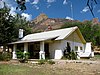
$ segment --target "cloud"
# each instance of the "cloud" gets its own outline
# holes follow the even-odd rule
[[[32,15],[31,14],[23,13],[22,12],[21,16],[25,17],[27,21],[33,20],[32,19]]]
[[[26,2],[30,2],[30,0],[26,0]]]
[[[34,6],[38,11],[39,7],[40,6],[35,5]]]
[[[74,19],[68,16],[67,15],[66,19],[73,20],[74,20]]]
[[[13,0],[8,1],[10,0],[3,0],[1,1],[0,2],[0,8],[3,8],[4,6],[4,2],[5,2],[7,7],[11,9],[10,12],[10,13],[12,16],[16,15],[16,14],[15,10],[16,12],[16,7],[13,6],[14,2],[13,4]]]
[[[51,3],[57,1],[55,0],[47,0],[48,3]]]
[[[30,4],[38,4],[39,2],[39,0],[35,0]]]
[[[52,5],[48,4],[50,5],[47,5],[47,9],[48,8]]]
[[[12,16],[16,15],[16,11],[15,13],[16,10],[16,7],[11,7],[10,13]]]
[[[39,0],[35,0],[30,4],[34,5],[32,6],[35,7],[38,11],[39,7],[37,4],[39,3]]]
[[[48,3],[47,8],[48,8],[52,6],[51,3],[56,2],[56,0],[47,0],[47,5]]]
[[[100,10],[98,10],[97,13],[100,13]]]
[[[0,1],[0,8],[3,8],[4,5],[2,1]]]
[[[68,4],[67,0],[64,0],[63,2],[63,6],[64,5]]]
[[[89,11],[89,7],[87,5],[81,12],[81,13]]]

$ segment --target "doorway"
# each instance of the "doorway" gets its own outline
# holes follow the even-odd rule
[[[28,50],[30,54],[29,60],[30,59],[39,59],[39,55],[40,47],[40,43],[38,42],[34,42],[36,43],[30,43],[28,48],[30,48]]]
[[[48,59],[50,58],[49,46],[49,43],[45,43],[44,48],[45,54],[45,58]]]

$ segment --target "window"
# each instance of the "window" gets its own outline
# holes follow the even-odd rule
[[[80,50],[84,50],[83,49],[80,45]]]
[[[77,51],[78,50],[78,46],[75,46],[75,51]]]

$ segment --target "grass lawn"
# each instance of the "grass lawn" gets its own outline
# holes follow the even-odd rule
[[[100,55],[95,55],[96,60],[97,59],[100,59]]]
[[[28,75],[29,72],[29,75],[33,75],[32,70],[32,69],[26,66],[19,65],[9,64],[0,64],[0,75]]]
[[[96,61],[95,60],[97,61],[98,59],[100,62],[100,55],[99,54],[95,54],[97,55],[94,55],[94,57],[90,59],[92,60]]]

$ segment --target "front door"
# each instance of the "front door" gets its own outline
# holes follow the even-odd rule
[[[49,47],[49,43],[45,43],[44,47],[45,55],[46,59],[49,59],[50,58]]]
[[[30,54],[30,59],[39,59],[39,55],[40,47],[40,43],[38,42],[34,42],[36,43],[30,43],[28,48],[30,49],[28,49]]]

